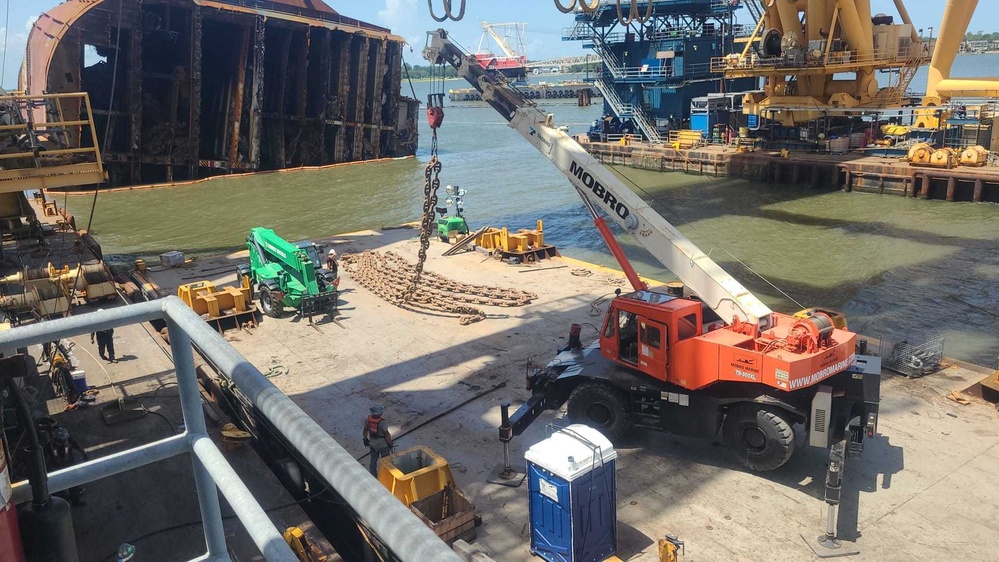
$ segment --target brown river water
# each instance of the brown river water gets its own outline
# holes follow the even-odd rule
[[[946,355],[995,368],[999,349],[999,205],[913,200],[897,196],[820,191],[805,187],[770,185],[735,179],[719,179],[614,167],[619,176],[714,259],[775,310],[795,311],[798,304],[836,308],[846,313],[853,330],[874,337],[918,343],[931,336],[943,335]],[[423,196],[423,167],[428,157],[429,129],[421,123],[421,149],[416,158],[341,167],[219,179],[191,186],[105,193],[99,197],[92,230],[113,259],[153,258],[164,251],[179,250],[189,255],[218,253],[242,247],[250,227],[267,225],[288,239],[318,237],[418,220]],[[566,178],[486,106],[450,106],[439,134],[442,183],[466,188],[465,213],[472,229],[486,225],[533,229],[535,219],[544,219],[546,238],[569,256],[609,266],[615,265]],[[601,107],[552,106],[557,122],[580,134],[601,113]],[[666,281],[671,276],[629,237],[620,236],[626,250],[641,274]],[[67,204],[82,226],[90,215],[90,197],[71,196]],[[424,98],[428,85],[417,83],[416,94]],[[463,87],[460,82],[448,82],[450,88]]]

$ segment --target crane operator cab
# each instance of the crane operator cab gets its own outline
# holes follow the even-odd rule
[[[659,380],[668,380],[670,349],[679,342],[701,334],[703,317],[707,314],[714,315],[710,310],[705,311],[700,301],[678,297],[648,290],[642,290],[618,296],[614,301],[604,320],[601,341],[601,353],[606,358],[628,367],[636,369]]]
[[[338,275],[333,272],[323,268],[324,260],[320,258],[324,249],[321,245],[316,244],[309,240],[301,240],[292,244],[305,252],[307,257],[312,263],[315,270],[317,281],[320,285],[320,290],[325,291],[325,286],[337,287],[339,283]]]

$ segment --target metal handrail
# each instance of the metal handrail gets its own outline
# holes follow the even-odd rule
[[[760,57],[754,54],[746,57],[736,56],[712,57],[710,67],[712,72],[725,72],[735,74],[747,72],[785,72],[789,70],[806,71],[812,70],[826,73],[854,71],[858,68],[869,67],[902,67],[913,63],[924,64],[929,62],[931,54],[913,55],[900,52],[894,55],[888,55],[876,53],[861,57],[854,52],[835,52],[830,54],[828,63],[825,58],[813,59],[804,56],[799,60],[794,60],[783,57]]]
[[[641,107],[633,104],[627,104],[623,102],[612,87],[605,83],[603,79],[598,77],[594,83],[619,118],[631,118],[645,135],[650,144],[662,144],[662,139],[657,127],[650,121]]]
[[[61,491],[187,452],[191,453],[208,554],[200,559],[229,561],[217,491],[221,491],[266,560],[294,562],[298,560],[272,522],[208,436],[193,357],[194,345],[203,356],[227,376],[284,438],[307,460],[388,549],[402,561],[460,561],[459,557],[409,510],[383,487],[335,440],[180,299],[173,297],[18,327],[0,333],[0,354],[14,354],[20,348],[73,336],[159,319],[166,321],[185,423],[185,433],[49,473],[49,491]],[[15,502],[27,501],[32,491],[24,480],[14,485]]]
[[[4,110],[0,124],[0,139],[6,143],[1,149],[0,160],[24,160],[31,164],[21,166],[3,165],[8,169],[0,170],[0,180],[5,183],[0,190],[7,192],[41,188],[49,188],[102,183],[105,176],[89,95],[85,92],[71,93],[28,95],[17,93],[0,95],[0,109]],[[64,114],[63,102],[70,106],[77,102],[80,115],[78,119],[67,119]],[[75,138],[69,133],[75,129]],[[75,155],[68,159],[61,157]]]

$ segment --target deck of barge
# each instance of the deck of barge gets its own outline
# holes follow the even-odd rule
[[[868,192],[953,201],[978,202],[999,202],[999,166],[941,168],[911,166],[902,158],[887,155],[872,149],[864,153],[824,154],[791,149],[788,157],[781,157],[779,149],[739,152],[730,145],[714,145],[678,150],[668,146],[653,146],[639,143],[624,145],[616,143],[582,142],[583,147],[601,162],[657,171],[675,171],[717,177],[734,177],[769,183],[783,183],[821,188]]]
[[[29,350],[43,376],[26,381],[33,388],[26,392],[36,416],[48,415],[71,434],[93,460],[161,439],[181,431],[183,420],[169,346],[147,325],[133,325],[115,330],[114,337],[118,361],[112,364],[98,358],[98,349],[85,334],[70,340],[77,367],[85,371],[88,383],[97,393],[94,404],[67,411],[65,399],[55,396],[38,346]],[[84,504],[72,507],[75,534],[81,562],[103,562],[110,560],[123,542],[134,544],[139,559],[154,561],[191,559],[204,553],[205,546],[190,454],[185,454],[87,484]],[[102,252],[93,237],[76,232],[72,215],[45,216],[37,202],[31,199],[27,203],[48,232],[42,245],[34,238],[3,239],[3,255],[7,260],[0,272],[3,276],[24,267],[37,268],[49,265],[76,267],[79,262],[96,259]],[[221,444],[221,423],[212,423],[214,411],[209,416],[209,431],[230,463],[281,531],[290,526],[299,526],[327,552],[333,552],[292,497],[249,446],[227,447]],[[247,561],[264,559],[223,500],[223,506],[228,544],[235,559]],[[137,419],[109,425],[102,421],[101,410],[115,405],[119,398],[133,400],[148,413],[139,413]],[[73,315],[126,304],[122,299],[89,304],[80,302],[72,311]],[[69,225],[60,229],[59,222]]]
[[[382,403],[400,449],[423,443],[450,460],[457,482],[484,519],[476,540],[496,561],[530,561],[526,487],[508,488],[486,483],[487,475],[502,459],[497,435],[501,403],[525,401],[524,374],[528,362],[543,363],[563,344],[572,321],[599,325],[606,300],[624,279],[613,271],[558,258],[538,266],[509,266],[475,252],[442,258],[443,244],[432,244],[426,269],[460,281],[523,289],[538,293],[538,299],[524,308],[487,309],[488,319],[465,327],[452,317],[406,311],[388,304],[342,275],[340,313],[336,320],[312,326],[298,318],[264,319],[256,329],[227,332],[226,338],[262,371],[281,366],[272,380],[349,451],[359,457],[367,452],[361,441],[361,425],[371,403]],[[868,441],[863,461],[848,461],[839,535],[857,542],[863,560],[909,560],[929,556],[979,560],[993,558],[999,546],[999,478],[993,469],[999,457],[999,415],[992,405],[971,396],[969,406],[945,398],[952,391],[967,388],[988,374],[984,369],[952,361],[940,372],[918,380],[885,373],[879,435]],[[686,560],[810,560],[813,553],[798,534],[818,535],[823,528],[825,452],[803,448],[780,470],[763,476],[743,471],[721,446],[705,441],[635,431],[619,446],[618,475],[619,557],[629,560],[658,560],[655,542],[667,532],[686,542]],[[203,278],[222,284],[234,282],[234,266],[245,260],[245,251],[192,263],[192,267],[151,272],[154,281],[168,294],[180,284]],[[418,247],[414,229],[398,229],[347,234],[325,241],[342,254],[371,249],[392,250],[413,261]],[[545,435],[545,425],[555,420],[548,413],[511,446],[515,460]],[[408,434],[402,433],[505,381],[504,386]],[[595,328],[584,327],[584,340],[595,338]]]

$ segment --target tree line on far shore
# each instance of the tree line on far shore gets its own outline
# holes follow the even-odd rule
[[[439,67],[412,65],[407,64],[408,68],[409,77],[414,80],[421,80],[428,79],[432,77],[440,78],[441,68]],[[445,78],[458,78],[457,72],[453,67],[445,66],[443,70]]]
[[[999,32],[991,32],[987,33],[983,31],[979,31],[972,33],[967,33],[965,37],[965,41],[999,41]]]

